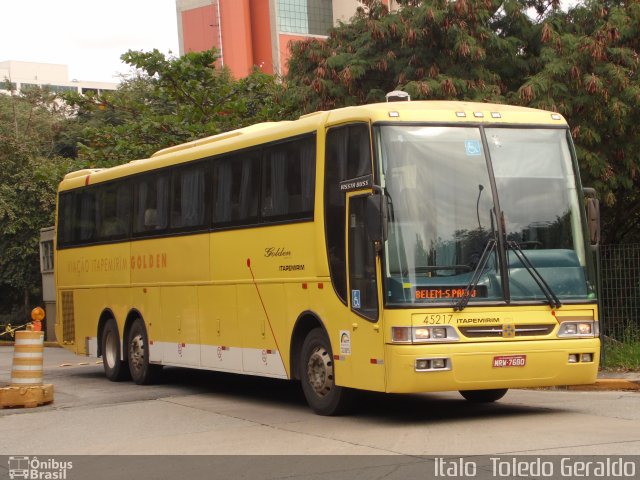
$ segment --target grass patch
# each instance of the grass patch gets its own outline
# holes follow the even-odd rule
[[[604,337],[603,341],[604,347],[604,361],[603,368],[610,370],[621,371],[636,371],[640,370],[640,340],[635,339],[623,342],[618,341],[608,337]]]

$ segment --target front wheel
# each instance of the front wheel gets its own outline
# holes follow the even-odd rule
[[[507,393],[508,389],[490,389],[488,390],[474,390],[460,391],[459,393],[467,400],[474,403],[490,403],[496,401],[500,399]]]
[[[353,400],[353,391],[344,387],[337,386],[335,383],[334,362],[330,342],[324,330],[319,327],[310,332],[305,339],[301,349],[300,364],[301,383],[303,392],[309,405],[317,414],[329,416],[345,413],[351,405]]]
[[[105,374],[108,379],[115,382],[129,379],[129,372],[126,361],[121,360],[121,344],[116,321],[111,317],[103,328],[101,339],[101,352]]]
[[[134,382],[139,385],[146,385],[154,383],[158,380],[162,369],[162,365],[154,365],[149,363],[149,344],[146,329],[143,320],[139,318],[134,321],[130,329],[127,346],[129,369]]]

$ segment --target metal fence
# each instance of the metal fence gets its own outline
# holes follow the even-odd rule
[[[622,244],[618,245],[601,245],[600,250],[602,327],[604,335],[623,342],[640,340],[640,244]]]

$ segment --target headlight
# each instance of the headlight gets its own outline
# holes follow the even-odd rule
[[[590,338],[598,336],[599,333],[598,328],[598,323],[593,321],[581,321],[579,322],[565,322],[561,323],[557,336],[565,338]]]
[[[436,327],[391,327],[392,341],[394,343],[438,343],[459,341],[459,336],[452,326],[440,326]]]

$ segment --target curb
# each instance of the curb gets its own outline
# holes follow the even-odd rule
[[[598,379],[594,384],[584,385],[571,385],[564,387],[556,387],[572,391],[617,391],[621,390],[626,391],[640,391],[640,386],[639,382],[622,379]]]

